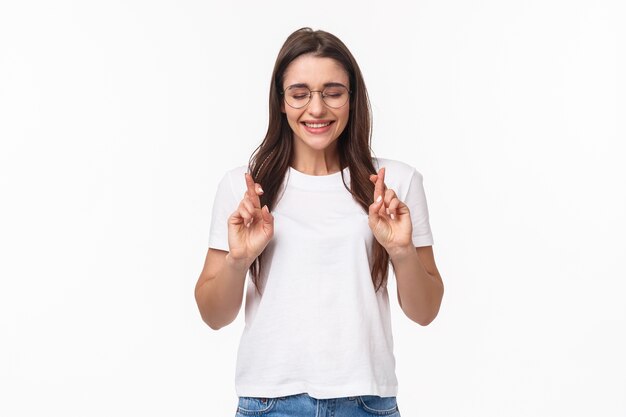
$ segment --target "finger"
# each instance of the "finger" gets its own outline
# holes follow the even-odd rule
[[[274,217],[269,210],[269,207],[266,205],[264,205],[261,211],[262,218],[265,223],[270,223],[273,221]]]
[[[252,202],[248,196],[246,196],[241,202],[251,214],[255,212],[255,208]]]
[[[238,211],[241,218],[242,216],[244,225],[247,227],[252,223],[253,217],[252,213],[247,209],[243,201],[242,201],[239,206]]]
[[[394,190],[390,189],[385,189],[384,194],[385,205],[388,207],[390,203],[393,198],[396,198],[396,194],[395,194]]]
[[[255,206],[253,198],[249,197],[249,192],[247,190],[244,194],[240,203],[241,205],[245,206],[248,211],[253,217],[254,220],[254,216],[256,212],[257,213],[258,209],[259,208]],[[248,225],[248,222],[246,222],[246,225]]]
[[[382,196],[384,193],[384,174],[385,168],[381,168],[378,173],[378,175],[375,186],[374,198],[375,200],[379,197],[377,196]]]
[[[241,215],[239,211],[239,206],[229,217],[229,223],[238,225],[244,223],[245,225],[245,220]]]
[[[400,200],[399,199],[394,197],[390,202],[388,206],[389,214],[391,219],[394,220],[397,216],[397,210],[400,204]]]
[[[263,228],[270,234],[274,235],[273,234],[274,217],[269,210],[269,207],[266,205],[264,205],[261,211],[262,221]]]
[[[230,224],[240,225],[244,225],[242,226],[248,227],[248,226],[250,222],[250,217],[249,213],[247,214],[246,215],[245,209],[242,209],[238,208],[231,217],[234,220],[230,222],[232,223]]]
[[[381,214],[380,211],[382,207],[384,210],[384,204],[382,196],[379,196],[369,207],[369,215],[373,220],[377,221],[379,216]]]
[[[395,196],[395,192],[394,191],[390,189],[386,189],[384,192],[383,202],[384,201],[385,212],[389,217],[391,212],[390,213],[389,205],[392,200]]]
[[[383,177],[382,178],[383,189],[386,190],[387,188],[386,183],[385,185],[386,172],[386,168],[383,167],[382,169],[381,167],[382,173],[379,174],[379,177]]]
[[[255,183],[250,174],[246,172],[245,175],[246,184],[248,196],[250,197],[253,204],[255,208],[260,208],[260,200],[258,194],[263,192],[260,185]]]

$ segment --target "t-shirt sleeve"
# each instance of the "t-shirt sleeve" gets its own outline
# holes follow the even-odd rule
[[[228,238],[228,217],[237,209],[239,202],[236,197],[231,183],[230,172],[227,172],[222,178],[218,184],[213,204],[209,235],[209,247],[226,251],[229,251]]]
[[[423,176],[415,169],[413,169],[409,184],[407,193],[403,202],[409,207],[413,228],[412,235],[413,244],[417,247],[426,246],[430,246],[434,243],[429,222],[429,216],[426,198],[423,183]]]

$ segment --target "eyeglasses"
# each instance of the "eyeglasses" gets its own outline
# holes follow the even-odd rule
[[[311,90],[307,87],[302,85],[292,85],[285,89],[281,94],[283,94],[286,103],[291,107],[297,109],[303,108],[309,104],[312,98],[313,93],[319,92],[323,101],[329,108],[339,108],[345,105],[348,101],[351,91],[346,87],[340,84],[326,86],[322,91]]]

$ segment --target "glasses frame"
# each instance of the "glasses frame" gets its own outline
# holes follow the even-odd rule
[[[339,83],[334,83],[336,84],[328,86],[321,90],[312,90],[308,87],[304,86],[301,86],[297,84],[291,85],[286,88],[279,94],[283,96],[283,99],[288,106],[295,109],[300,109],[304,108],[310,104],[312,100],[313,93],[319,93],[324,104],[326,106],[333,109],[338,109],[344,106],[350,101],[350,97],[352,92],[349,88],[344,85]],[[325,100],[324,91],[329,88],[337,87],[339,86],[345,88],[348,94],[348,98],[345,103],[340,106],[336,107],[329,105]],[[288,102],[286,97],[285,92],[291,88],[296,86],[299,88],[305,88],[309,90],[308,101],[303,105],[299,107],[295,107]]]

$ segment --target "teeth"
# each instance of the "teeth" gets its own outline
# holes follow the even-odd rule
[[[324,123],[306,123],[305,121],[305,125],[308,127],[313,128],[319,128],[327,126],[331,123],[330,122]]]

